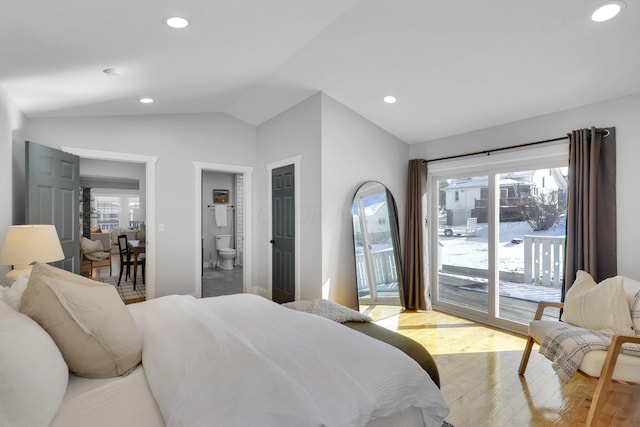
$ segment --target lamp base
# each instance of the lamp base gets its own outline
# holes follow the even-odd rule
[[[15,265],[14,268],[7,273],[4,278],[4,282],[5,286],[10,286],[15,281],[18,276],[23,275],[29,277],[32,269],[32,265]]]

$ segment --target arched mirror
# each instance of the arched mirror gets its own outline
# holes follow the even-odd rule
[[[397,211],[396,205],[392,194],[382,183],[370,181],[361,185],[356,192],[353,199],[352,211],[358,299],[360,306],[360,310],[375,318],[385,316],[372,313],[376,311],[380,314],[385,311],[395,314],[402,309],[403,303],[402,269],[400,258],[400,244]]]

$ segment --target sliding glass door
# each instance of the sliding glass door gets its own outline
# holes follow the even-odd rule
[[[482,164],[459,161],[430,167],[429,222],[438,226],[429,228],[431,277],[435,308],[510,329],[524,332],[535,312],[539,300],[560,301],[565,234],[567,170],[564,150],[547,148],[548,152],[539,149],[526,151],[531,158],[525,162],[512,153],[486,159]],[[548,314],[557,319],[557,311]]]

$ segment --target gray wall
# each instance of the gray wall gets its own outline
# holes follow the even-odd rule
[[[433,158],[512,145],[564,136],[570,131],[581,128],[615,126],[617,139],[617,181],[618,273],[640,280],[640,267],[636,248],[640,239],[640,228],[636,224],[640,208],[638,164],[640,160],[640,95],[635,95],[529,119],[414,145],[410,147],[410,158]]]
[[[56,148],[63,146],[154,156],[158,157],[156,168],[156,224],[165,224],[165,232],[156,231],[156,274],[155,295],[160,296],[173,293],[192,294],[195,281],[195,242],[201,238],[195,235],[195,198],[193,161],[253,166],[255,162],[256,144],[256,134],[255,127],[225,114],[187,114],[183,115],[161,115],[91,118],[36,118],[28,120],[26,136],[28,140]]]
[[[268,289],[268,251],[272,250],[269,241],[272,237],[268,235],[268,198],[267,190],[270,179],[267,168],[269,164],[301,155],[300,170],[296,172],[296,184],[300,189],[300,221],[299,225],[300,241],[300,299],[313,299],[321,297],[321,266],[322,260],[321,243],[322,224],[321,217],[322,203],[320,194],[321,182],[321,111],[321,95],[317,94],[266,122],[258,127],[257,162],[255,172],[254,203],[254,249],[255,271],[259,280],[253,282],[258,288]]]
[[[13,153],[24,158],[24,116],[20,113],[12,99],[0,87],[0,200],[4,201],[0,205],[0,245],[4,240],[7,229],[11,224],[24,224],[24,185],[20,185],[18,180],[14,179],[15,174],[20,174],[20,165],[15,162]],[[11,266],[0,266],[0,280],[9,270]]]
[[[358,187],[366,181],[379,181],[391,191],[398,205],[401,237],[404,233],[407,168],[409,149],[408,145],[328,96],[323,95],[322,100],[322,223],[322,281],[325,293],[330,299],[351,307],[357,307],[357,300],[353,238],[352,199]]]

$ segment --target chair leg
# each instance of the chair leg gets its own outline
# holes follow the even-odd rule
[[[519,375],[523,375],[525,372],[528,362],[532,349],[533,345],[535,341],[532,337],[529,336],[523,353],[520,365],[518,371]]]
[[[124,268],[124,267],[122,264],[121,266],[118,279],[117,286],[119,286],[121,281],[122,276]],[[126,281],[126,278],[125,279]]]
[[[142,274],[142,278],[143,286],[145,283],[145,276],[146,262],[145,262],[141,264]]]

